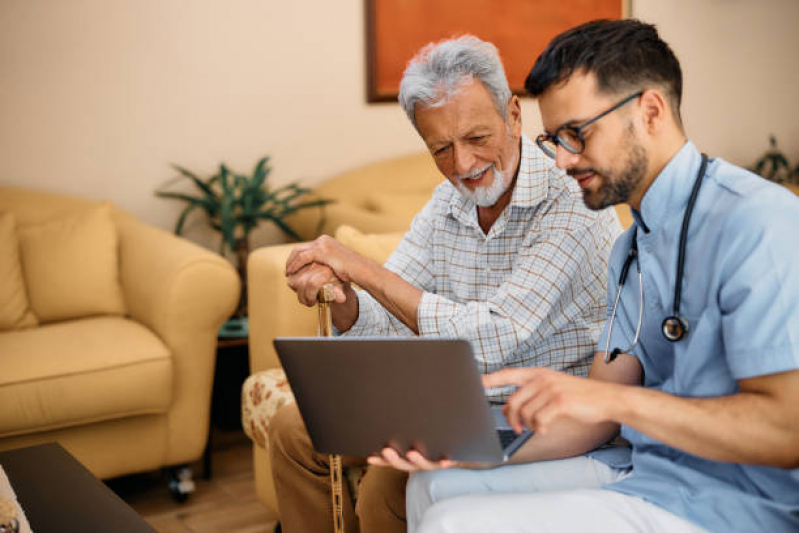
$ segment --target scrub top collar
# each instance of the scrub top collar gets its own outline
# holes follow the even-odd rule
[[[631,208],[633,217],[638,225],[645,233],[662,228],[670,218],[676,214],[682,215],[689,199],[694,182],[701,164],[701,154],[691,141],[687,141],[663,169],[647,190],[643,198],[640,211]]]

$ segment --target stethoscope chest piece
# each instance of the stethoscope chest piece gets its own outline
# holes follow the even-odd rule
[[[671,315],[665,318],[662,323],[662,332],[667,341],[676,342],[684,338],[688,334],[689,326],[687,320],[680,316]]]

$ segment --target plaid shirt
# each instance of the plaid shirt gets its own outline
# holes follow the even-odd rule
[[[605,319],[607,262],[611,247],[621,230],[614,209],[597,212],[585,208],[578,185],[555,165],[529,138],[523,136],[520,166],[512,199],[486,235],[479,226],[475,204],[462,196],[447,180],[436,188],[432,198],[414,220],[410,229],[384,266],[424,292],[418,308],[418,326],[421,336],[467,339],[471,342],[480,371],[485,374],[505,367],[544,366],[582,376],[586,375]],[[346,335],[361,336],[406,336],[414,334],[367,293],[359,290],[359,318]],[[491,391],[492,400],[503,400],[511,389]]]

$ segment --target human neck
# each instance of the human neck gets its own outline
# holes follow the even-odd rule
[[[677,131],[652,148],[649,154],[650,156],[647,167],[646,174],[644,178],[636,189],[631,195],[627,203],[634,209],[640,212],[642,200],[649,188],[665,167],[688,140],[681,131]]]
[[[478,222],[484,234],[488,234],[493,225],[510,202],[516,185],[517,175],[515,174],[506,191],[500,197],[496,203],[491,206],[485,207],[477,206],[477,210]]]

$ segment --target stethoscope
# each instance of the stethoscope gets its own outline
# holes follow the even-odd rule
[[[631,247],[622,267],[609,323],[605,349],[605,363],[610,363],[622,353],[630,353],[639,341],[643,315],[644,303],[644,297],[640,261],[638,261],[637,226],[633,231]],[[676,342],[684,338],[689,333],[689,324],[686,318],[679,314],[684,266],[687,235],[690,220],[708,162],[708,156],[703,153],[700,168],[696,177],[683,218],[679,240],[676,281],[672,313],[663,320],[661,327],[663,335],[668,341]],[[633,340],[627,349],[615,348],[609,351],[613,328],[622,289],[625,282],[631,265],[635,259],[639,285],[639,310],[636,328]]]

